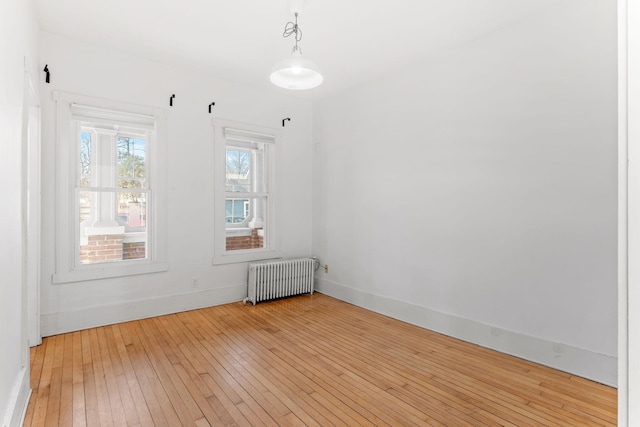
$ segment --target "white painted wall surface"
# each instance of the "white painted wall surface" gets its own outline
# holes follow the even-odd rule
[[[43,178],[42,295],[42,332],[44,336],[93,326],[241,300],[246,296],[247,264],[212,266],[213,250],[213,116],[278,129],[284,117],[291,117],[284,131],[277,158],[279,203],[277,207],[282,226],[277,232],[284,256],[308,256],[311,252],[311,138],[311,103],[273,92],[263,92],[203,74],[156,63],[115,51],[41,32],[41,63],[49,63],[52,83],[41,87],[43,129],[42,174]],[[169,272],[66,284],[51,284],[56,248],[54,236],[55,176],[55,135],[54,104],[50,97],[53,90],[58,90],[165,109],[168,113],[167,164],[167,241]],[[176,94],[173,107],[169,107],[169,96]],[[208,114],[208,104],[214,101],[213,114]],[[198,287],[192,288],[193,279],[197,279]]]
[[[616,381],[617,274],[616,61],[616,2],[589,0],[577,2],[558,2],[557,6],[445,52],[404,66],[398,73],[364,84],[314,105],[314,254],[329,266],[329,274],[320,273],[318,289],[370,308],[485,345],[612,384]]]
[[[0,205],[0,234],[2,241],[0,245],[0,424],[8,426],[18,426],[26,406],[29,389],[29,365],[24,306],[26,291],[23,285],[22,202],[21,180],[25,62],[30,65],[28,70],[35,79],[40,79],[37,67],[37,22],[31,2],[23,0],[8,0],[0,2],[0,55],[0,190],[3,199]]]

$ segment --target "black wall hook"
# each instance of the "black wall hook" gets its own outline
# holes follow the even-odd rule
[[[175,98],[175,94],[172,94],[170,98],[169,105],[172,106],[173,106],[173,99]]]
[[[282,127],[285,127],[285,121],[289,121],[292,119],[288,118],[286,118],[282,120]]]
[[[48,68],[48,64],[45,64],[45,66],[43,70],[46,74],[45,81],[46,83],[50,83],[50,72]]]
[[[211,102],[213,103],[209,104],[208,108],[209,114],[211,114],[212,106],[215,106],[215,102]]]

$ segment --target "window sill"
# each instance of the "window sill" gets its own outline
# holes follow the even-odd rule
[[[273,250],[241,250],[237,251],[224,253],[223,255],[215,256],[212,261],[212,265],[221,265],[239,263],[272,259],[282,258],[283,256],[282,252]]]
[[[248,227],[238,227],[234,228],[226,228],[225,233],[227,237],[251,236],[252,234],[253,229]]]
[[[147,233],[143,231],[141,232],[129,232],[125,233],[123,239],[123,243],[134,243],[145,242],[146,244],[147,238]]]
[[[106,264],[98,264],[67,272],[52,275],[52,284],[58,284],[96,280],[120,277],[163,272],[168,271],[169,267],[168,263],[164,262],[144,262],[144,263],[132,261],[132,263],[126,265]]]

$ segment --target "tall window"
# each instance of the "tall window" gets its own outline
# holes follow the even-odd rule
[[[144,259],[148,258],[147,240],[148,202],[151,196],[146,172],[149,161],[147,151],[149,131],[143,128],[130,127],[123,129],[116,125],[106,125],[87,121],[78,121],[78,139],[79,163],[77,185],[75,195],[78,208],[78,249],[77,264],[103,263]]]
[[[217,196],[216,203],[216,256],[213,263],[233,262],[273,257],[275,253],[274,232],[274,167],[274,155],[277,134],[274,130],[220,120],[215,120],[216,147],[215,152],[222,172],[218,175],[216,187]]]
[[[164,236],[163,228],[157,222],[163,211],[156,198],[163,197],[164,189],[156,162],[163,150],[159,146],[159,125],[163,120],[156,110],[109,101],[57,92],[58,131],[57,190],[57,232],[56,243],[60,252],[54,282],[66,282],[160,271],[167,268],[161,261],[164,257],[164,250],[158,243]]]

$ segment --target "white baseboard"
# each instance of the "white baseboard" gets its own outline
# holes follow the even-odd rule
[[[42,313],[41,318],[41,333],[43,337],[134,320],[169,314],[239,301],[247,296],[247,288],[246,284],[228,287],[185,293],[132,301],[127,301],[120,304],[113,304],[89,307],[73,311],[50,313]]]
[[[617,387],[617,358],[564,344],[557,343],[494,327],[471,320],[443,313],[424,307],[410,304],[364,292],[324,279],[317,279],[315,290],[333,297],[384,315],[456,338],[582,377],[611,386]]]
[[[4,417],[2,427],[18,427],[22,425],[28,404],[31,394],[29,372],[27,368],[22,368],[17,377],[12,390]]]

